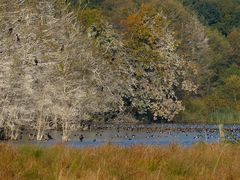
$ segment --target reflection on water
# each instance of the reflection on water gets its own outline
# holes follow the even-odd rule
[[[186,146],[194,144],[198,142],[217,143],[219,139],[218,125],[202,125],[196,124],[192,125],[180,124],[158,124],[156,125],[105,125],[100,127],[98,126],[93,126],[89,131],[85,131],[73,133],[73,136],[71,137],[71,141],[66,143],[67,145],[76,147],[80,147],[95,146],[103,144],[110,143],[124,146],[128,146],[137,144],[148,145],[165,145],[173,143],[177,143]],[[225,130],[236,138],[240,139],[240,125],[225,125]],[[60,143],[61,136],[59,132],[55,132],[51,134],[53,136],[54,140],[47,141],[43,142],[36,142],[30,141],[34,144],[46,145]],[[82,141],[78,140],[81,135],[84,137]],[[226,135],[226,138],[231,138]],[[25,141],[21,143],[25,143]]]

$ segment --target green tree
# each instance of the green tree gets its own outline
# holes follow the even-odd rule
[[[233,62],[237,64],[240,64],[240,27],[238,28],[233,29],[231,33],[228,35],[228,39],[233,50]]]
[[[236,103],[237,102],[240,100],[240,76],[234,75],[230,75],[224,82],[224,92],[226,93],[226,97],[228,97]]]

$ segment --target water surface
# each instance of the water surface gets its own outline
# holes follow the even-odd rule
[[[152,125],[114,125],[92,126],[89,130],[85,131],[81,131],[73,133],[70,141],[65,144],[69,146],[79,147],[83,147],[96,146],[109,143],[115,144],[123,146],[139,145],[167,145],[173,143],[177,143],[181,145],[186,146],[192,145],[199,142],[214,143],[219,143],[219,136],[218,125],[210,124],[212,125],[200,124],[154,124]],[[224,127],[226,132],[225,137],[230,140],[234,141],[233,137],[240,139],[240,125],[225,125]],[[19,143],[29,143],[43,145],[49,145],[59,143],[61,143],[61,132],[51,132],[52,140],[41,142],[33,141],[29,141],[25,140]],[[83,135],[84,138],[81,142],[79,139],[80,135]]]

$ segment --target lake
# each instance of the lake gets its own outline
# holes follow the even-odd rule
[[[88,130],[84,131],[80,131],[72,134],[71,141],[65,143],[66,145],[76,147],[81,147],[96,146],[108,143],[124,146],[139,145],[167,145],[173,143],[177,143],[183,146],[187,146],[192,145],[199,142],[214,143],[219,143],[219,136],[218,125],[210,124],[212,125],[202,124],[150,124],[148,125],[104,125],[100,126],[94,125]],[[50,133],[54,140],[45,141],[41,142],[24,140],[19,142],[9,142],[12,143],[19,143],[24,144],[26,143],[42,145],[50,145],[54,144],[61,143],[61,132],[50,132]],[[240,139],[240,125],[225,125],[224,128],[226,133],[225,134],[226,139],[234,141],[234,136],[236,139]],[[84,140],[80,141],[79,138],[82,134]]]

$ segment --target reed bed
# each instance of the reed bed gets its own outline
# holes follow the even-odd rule
[[[240,179],[240,145],[230,144],[215,144],[209,145],[200,143],[189,147],[182,147],[176,144],[161,147],[136,145],[131,147],[122,147],[109,144],[97,147],[85,148],[75,148],[67,147],[62,144],[47,147],[43,147],[28,145],[14,145],[0,144],[0,179],[4,179],[8,180],[15,179],[71,180],[78,179],[85,179],[89,180],[94,179],[114,179],[118,180],[137,179],[145,179],[149,180],[154,179]]]

